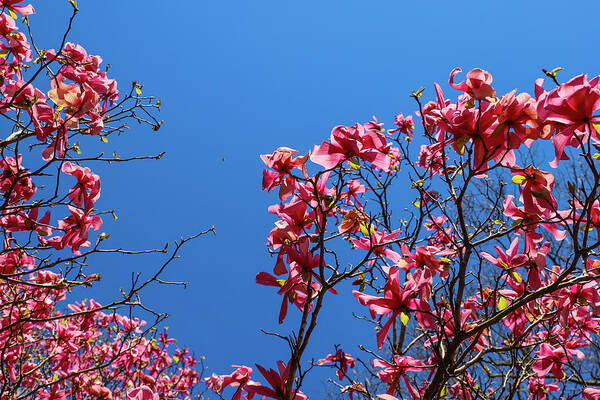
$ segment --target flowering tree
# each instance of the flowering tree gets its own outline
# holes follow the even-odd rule
[[[318,365],[335,366],[337,378],[331,379],[346,399],[527,399],[600,399],[599,327],[600,237],[600,115],[600,79],[579,75],[561,84],[556,75],[559,70],[544,71],[550,80],[536,79],[534,97],[515,90],[500,96],[492,86],[492,75],[478,68],[468,72],[464,81],[456,84],[459,68],[450,72],[449,85],[460,93],[456,99],[447,98],[436,83],[433,101],[422,104],[423,89],[413,92],[422,139],[413,139],[413,116],[396,115],[395,128],[385,131],[378,119],[362,124],[334,127],[330,137],[303,155],[285,146],[261,157],[267,167],[263,175],[263,189],[278,189],[278,203],[268,208],[278,219],[268,236],[268,249],[276,256],[273,272],[258,272],[256,280],[282,299],[278,320],[282,324],[291,307],[301,314],[299,325],[289,334],[274,334],[289,343],[289,359],[272,361],[277,368],[238,366],[230,375],[212,375],[205,383],[222,397],[242,398],[307,399],[301,388],[306,374]],[[320,313],[330,297],[350,294],[337,292],[345,281],[356,285],[352,294],[378,332],[358,349],[337,349],[319,361],[307,360],[304,354],[316,329]],[[555,172],[578,166],[573,181],[555,183]],[[410,182],[414,197],[398,196],[394,185]],[[362,376],[349,372],[359,359],[365,367]]]
[[[86,165],[159,157],[85,156],[85,144],[92,140],[108,141],[107,137],[126,130],[128,121],[137,121],[158,130],[161,124],[153,115],[161,103],[141,94],[141,85],[134,83],[126,93],[118,91],[117,82],[102,69],[100,56],[88,54],[84,48],[67,40],[78,9],[75,1],[69,0],[74,9],[68,26],[54,49],[39,48],[32,34],[34,7],[19,0],[0,0],[0,115],[4,118],[6,137],[0,140],[0,229],[3,241],[0,256],[0,399],[159,399],[190,398],[194,386],[201,377],[195,370],[196,359],[185,349],[173,349],[174,339],[153,327],[165,316],[141,306],[140,291],[153,282],[159,282],[161,273],[189,238],[176,243],[175,249],[156,273],[145,279],[138,275],[132,276],[131,288],[122,291],[122,298],[104,306],[93,300],[61,304],[74,288],[91,285],[101,277],[86,266],[91,255],[98,253],[167,253],[163,250],[129,251],[105,248],[110,235],[100,232],[105,214],[116,218],[113,211],[97,211],[95,205],[101,194],[101,179]],[[133,310],[141,307],[155,314],[156,320],[150,325],[131,314]],[[89,231],[97,231],[98,235],[91,236]]]

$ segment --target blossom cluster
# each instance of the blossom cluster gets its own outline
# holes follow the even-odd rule
[[[174,349],[173,339],[137,318],[120,314],[117,306],[133,302],[131,298],[104,306],[93,300],[75,302],[65,307],[62,303],[74,287],[91,284],[101,278],[98,274],[90,274],[83,268],[88,257],[108,235],[103,233],[96,239],[90,239],[90,230],[100,230],[103,222],[96,205],[101,193],[101,178],[84,164],[95,157],[78,157],[82,152],[78,140],[85,141],[87,136],[96,136],[107,142],[106,136],[121,129],[110,126],[110,118],[126,119],[120,108],[117,82],[108,76],[100,56],[88,54],[81,45],[65,42],[57,49],[40,49],[33,46],[26,27],[34,20],[35,8],[21,0],[0,0],[0,112],[13,131],[0,143],[0,233],[3,237],[0,252],[0,384],[0,398],[73,399],[115,399],[146,400],[190,398],[192,389],[201,377],[195,369],[198,361],[187,349]],[[130,115],[141,106],[138,98],[130,109]]]
[[[273,272],[258,272],[256,283],[273,287],[280,298],[278,321],[284,323],[291,303],[301,312],[301,323],[289,340],[292,355],[287,363],[278,360],[279,372],[257,366],[268,385],[251,381],[252,368],[238,365],[231,375],[212,375],[205,383],[220,394],[228,386],[235,388],[234,399],[258,394],[275,399],[306,398],[298,383],[299,363],[326,296],[338,294],[340,282],[349,281],[357,287],[352,293],[377,326],[375,347],[388,351],[372,361],[372,372],[387,389],[382,399],[406,398],[431,400],[440,396],[464,400],[506,397],[506,376],[520,371],[513,386],[531,400],[547,400],[560,393],[560,399],[600,400],[600,383],[579,367],[589,358],[594,366],[600,323],[600,260],[593,257],[600,243],[600,173],[597,168],[600,140],[600,79],[579,75],[560,85],[554,72],[547,74],[557,85],[546,91],[543,78],[536,80],[534,96],[514,90],[498,97],[489,72],[477,68],[468,72],[464,81],[456,83],[460,68],[451,71],[448,85],[461,93],[455,101],[446,98],[440,85],[435,84],[435,100],[421,105],[421,91],[412,94],[419,104],[425,143],[420,146],[418,158],[412,159],[408,150],[415,145],[413,116],[396,115],[396,128],[386,132],[377,118],[364,124],[334,127],[329,138],[304,155],[285,146],[261,157],[267,167],[263,174],[263,190],[279,189],[279,202],[268,209],[277,219],[266,243],[275,260]],[[536,144],[555,153],[548,166],[556,169],[570,159],[571,148],[577,149],[584,165],[592,172],[592,188],[569,186],[567,199],[557,196],[555,175],[539,166],[521,164],[520,152]],[[396,227],[390,211],[389,187],[404,165],[411,171],[409,177],[418,195],[411,221]],[[337,349],[316,364],[336,366],[338,378],[350,384],[339,388],[350,397],[373,398],[368,386],[348,376],[348,367],[354,368],[355,357]],[[465,204],[473,180],[485,183],[491,207],[478,226]],[[338,260],[341,253],[332,243],[337,239],[345,240],[354,252],[348,267]],[[490,174],[509,180],[511,186],[503,181],[495,187]],[[559,258],[561,245],[573,250]],[[376,276],[383,277],[383,286],[374,281]]]

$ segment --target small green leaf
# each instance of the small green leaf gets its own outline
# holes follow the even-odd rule
[[[108,143],[108,141],[106,137],[102,136],[100,136],[100,140],[105,143]]]
[[[512,274],[513,279],[519,283],[521,283],[523,280],[521,276],[517,272],[511,271],[511,276]]]
[[[360,165],[358,161],[353,158],[352,158],[347,161],[352,169],[358,170],[360,169]]]
[[[557,67],[557,68],[552,69],[549,73],[550,76],[555,77],[556,77],[556,73],[562,70],[564,70],[565,69],[561,67]]]
[[[596,131],[597,137],[600,138],[600,121],[594,121],[593,120],[592,125]]]
[[[514,175],[511,180],[512,180],[513,183],[520,185],[527,179],[525,176],[521,175]]]
[[[506,298],[501,296],[498,301],[497,306],[498,306],[498,310],[501,311],[507,308],[509,304],[507,299]]]
[[[406,326],[408,323],[410,319],[410,315],[406,314],[403,312],[401,312],[400,317],[402,324]]]
[[[365,221],[361,221],[360,220],[359,225],[361,232],[365,235],[370,235],[367,223],[363,222]],[[374,230],[372,226],[371,225],[371,230],[370,228],[371,234],[372,234]]]
[[[592,155],[593,159],[597,160],[600,159],[600,153],[596,153]]]
[[[441,391],[440,393],[440,397],[444,397],[448,394],[448,390],[447,386],[444,386]]]
[[[141,95],[141,91],[140,87],[136,85],[135,89],[135,93],[136,92],[138,96]]]
[[[10,8],[8,10],[11,17],[15,19],[19,18],[18,17],[16,13]]]
[[[459,155],[463,155],[465,151],[465,147],[466,143],[468,143],[470,139],[470,137],[466,135],[465,135],[458,138],[455,143],[457,152]]]

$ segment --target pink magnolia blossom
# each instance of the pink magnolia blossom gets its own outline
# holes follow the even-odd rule
[[[454,76],[463,71],[459,68],[455,68],[450,74],[449,83],[454,89],[462,91],[469,94],[476,100],[482,100],[488,98],[492,98],[496,96],[496,91],[491,87],[492,77],[490,73],[482,69],[476,68],[468,72],[466,81],[456,84],[454,82]]]
[[[22,155],[20,154],[16,157],[5,157],[0,160],[0,168],[2,169],[2,173],[0,176],[0,191],[6,196],[8,195],[10,204],[23,200],[29,200],[36,192],[36,187],[28,173],[22,166]]]
[[[355,358],[349,354],[344,352],[340,349],[338,349],[335,354],[329,354],[323,359],[318,360],[317,365],[323,365],[333,363],[339,364],[336,374],[341,382],[347,374],[348,367],[354,368],[355,364]]]
[[[275,170],[263,170],[263,190],[267,189],[269,191],[278,186],[280,187],[279,196],[282,201],[291,195],[295,190],[295,180],[291,174],[291,170],[298,167],[306,176],[306,171],[305,164],[309,156],[308,152],[305,156],[293,158],[299,151],[285,147],[280,147],[274,153],[259,156],[268,168]]]
[[[559,346],[553,346],[548,343],[542,343],[536,353],[537,359],[532,366],[532,370],[537,374],[539,378],[543,378],[547,376],[551,371],[555,378],[560,380],[564,378],[563,366],[567,363],[568,359],[564,349]]]
[[[401,232],[397,231],[388,234],[385,230],[381,231],[373,231],[368,237],[364,237],[360,239],[353,239],[352,243],[358,248],[371,251],[376,255],[386,257],[394,263],[400,262],[400,255],[396,252],[386,247],[395,240]],[[369,264],[372,265],[376,260],[372,259]]]
[[[69,209],[71,215],[58,222],[58,229],[66,233],[62,236],[58,236],[47,239],[45,242],[59,251],[67,246],[71,248],[74,254],[79,254],[79,247],[88,247],[90,244],[88,240],[88,233],[90,229],[99,230],[102,224],[102,220],[99,216],[91,214],[91,210],[84,211],[69,205]]]
[[[457,380],[457,382],[450,386],[449,393],[458,399],[465,400],[474,400],[473,391],[477,387],[475,379],[467,372],[460,380]]]
[[[545,222],[536,214],[528,214],[522,207],[518,207],[513,203],[514,196],[508,195],[503,202],[504,210],[504,215],[505,215],[515,220],[515,224],[519,224],[519,228],[515,230],[515,234],[525,234],[525,252],[535,248],[535,244],[543,240],[543,236],[537,231],[538,224],[546,229],[558,241],[563,240],[566,235],[566,231],[559,230],[557,223]]]
[[[406,372],[414,371],[419,372],[423,371],[429,367],[426,364],[409,356],[394,355],[393,360],[393,364],[387,362],[379,359],[373,360],[373,368],[383,368],[377,372],[377,376],[381,379],[381,381],[389,384],[387,394],[392,395],[395,393],[400,378],[403,379],[408,390],[415,400],[419,398],[418,392],[412,385],[406,376]]]
[[[384,342],[388,335],[393,323],[401,313],[409,313],[415,310],[416,317],[422,327],[427,328],[433,327],[434,321],[429,313],[431,307],[424,301],[414,297],[416,293],[416,289],[413,285],[401,289],[399,278],[399,271],[396,267],[392,267],[389,272],[389,276],[384,289],[384,297],[378,297],[365,294],[353,289],[353,294],[358,301],[363,305],[368,306],[372,317],[374,318],[376,314],[381,315],[391,315],[387,322],[377,334],[377,342],[378,348],[382,347]]]
[[[548,393],[560,390],[559,386],[555,383],[546,383],[545,379],[541,378],[530,377],[528,387],[530,393],[527,400],[546,400]]]
[[[16,31],[18,32],[11,32],[4,36],[6,43],[0,42],[0,49],[10,52],[18,62],[27,61],[32,61],[32,55],[31,46],[26,37],[24,33]]]
[[[345,200],[345,204],[348,205],[352,198],[358,206],[362,208],[362,203],[358,200],[357,195],[366,192],[366,187],[359,182],[361,181],[354,180],[350,180],[347,184],[347,191],[342,192],[341,195]]]
[[[232,366],[237,369],[229,375],[219,375],[213,374],[211,377],[205,378],[205,384],[215,392],[220,394],[226,386],[237,387],[237,389],[232,398],[232,400],[239,400],[245,384],[250,382],[250,377],[252,373],[252,369],[246,366],[238,366],[234,365]]]
[[[25,0],[0,0],[0,6],[5,7],[17,13],[24,15],[30,15],[36,12],[31,4],[18,6],[16,4],[20,3]]]
[[[265,386],[259,383],[254,382],[250,382],[245,386],[245,390],[252,396],[256,394],[262,395],[277,400],[284,400],[287,392],[286,384],[289,378],[289,362],[287,366],[283,361],[277,361],[278,371],[271,369],[267,370],[260,365],[256,365],[271,387]],[[308,400],[308,397],[303,393],[295,389],[292,394],[292,398],[299,400]]]
[[[497,267],[504,269],[513,269],[518,268],[524,265],[529,261],[529,257],[524,254],[520,254],[518,251],[519,239],[515,238],[511,243],[507,251],[506,252],[500,247],[496,245],[494,247],[498,255],[498,258],[493,257],[492,255],[486,252],[481,252],[481,256]]]
[[[512,168],[511,172],[513,175],[513,182],[518,183],[521,195],[519,199],[524,205],[524,210],[526,213],[549,217],[556,214],[557,210],[557,201],[551,193],[554,183],[554,176],[550,173],[542,171],[534,167],[531,166],[521,169]]]
[[[583,398],[587,400],[600,400],[600,388],[594,387],[587,387],[583,389],[582,394]]]
[[[390,135],[391,134],[399,131],[412,137],[414,128],[415,128],[413,119],[411,115],[405,117],[401,112],[394,117],[394,123],[398,128],[393,129],[389,130]]]
[[[383,148],[379,142],[385,140],[378,135],[367,134],[364,126],[357,124],[354,126],[337,126],[332,130],[330,141],[325,141],[319,146],[315,146],[310,157],[311,161],[322,166],[327,169],[331,169],[342,162],[355,157],[371,164],[375,167],[387,172],[389,169],[391,160],[383,150],[387,150],[387,143]]]
[[[600,107],[600,88],[599,84],[600,76],[588,81],[587,75],[582,74],[577,76],[553,89],[549,92],[545,92],[541,87],[543,80],[536,81],[537,113],[540,120],[555,124],[557,132],[553,139],[556,155],[555,159],[551,162],[551,166],[556,167],[561,160],[569,159],[563,150],[568,146],[579,148],[581,142],[586,143],[589,135],[595,136],[595,132],[589,127],[594,117],[593,113]]]
[[[280,324],[283,322],[287,314],[287,306],[288,302],[296,305],[299,310],[303,311],[307,301],[309,301],[308,294],[308,285],[304,280],[302,274],[296,269],[292,269],[287,280],[285,279],[278,279],[265,272],[259,272],[256,276],[256,283],[263,285],[279,288],[278,294],[283,296],[278,319]],[[316,281],[312,280],[310,285],[312,296],[320,289],[320,285]],[[308,309],[313,307],[311,302]]]
[[[159,396],[151,390],[148,386],[143,385],[137,388],[133,388],[127,391],[127,400],[160,400]]]
[[[76,206],[80,207],[85,203],[85,209],[90,209],[100,196],[100,179],[98,175],[92,173],[89,168],[79,166],[70,162],[65,162],[62,167],[62,171],[67,174],[74,176],[78,181],[76,185],[70,189],[68,196]]]

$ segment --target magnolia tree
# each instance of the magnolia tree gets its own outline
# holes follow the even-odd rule
[[[422,103],[423,89],[413,92],[422,138],[413,139],[413,116],[396,115],[394,129],[384,130],[378,119],[362,124],[334,127],[329,138],[306,154],[284,147],[261,157],[268,168],[263,173],[263,189],[278,191],[279,199],[268,211],[278,218],[268,237],[267,247],[276,256],[273,271],[258,273],[255,280],[281,300],[279,323],[292,311],[300,314],[299,324],[289,333],[273,333],[289,344],[289,358],[264,366],[235,366],[231,374],[206,377],[206,384],[223,398],[308,399],[302,388],[306,375],[320,365],[336,368],[331,380],[345,399],[528,399],[600,399],[600,292],[600,163],[600,113],[600,79],[580,75],[560,84],[556,70],[544,71],[549,81],[535,80],[534,96],[515,90],[503,95],[496,94],[490,73],[477,68],[467,73],[465,80],[457,84],[458,67],[450,73],[449,84],[458,94],[448,98],[436,83],[433,101]],[[335,347],[319,361],[307,359],[305,353],[318,325],[319,316],[331,296],[346,296],[365,311],[358,317],[377,327],[373,337],[366,328],[365,342],[351,349]],[[571,181],[555,182],[556,172],[573,170],[577,171]],[[398,196],[395,185],[408,182],[414,195]]]
[[[152,312],[141,304],[140,290],[154,282],[160,282],[160,275],[187,239],[182,239],[157,272],[146,278],[134,274],[129,289],[121,289],[122,297],[104,306],[93,300],[64,302],[74,288],[91,285],[101,277],[86,265],[95,253],[166,253],[166,250],[127,251],[105,247],[109,234],[100,231],[105,217],[116,218],[113,212],[96,210],[95,205],[101,194],[101,179],[94,171],[101,162],[120,162],[153,157],[127,157],[84,154],[85,144],[92,140],[106,142],[108,136],[124,132],[130,120],[149,125],[158,131],[161,123],[152,116],[161,104],[141,94],[141,85],[135,83],[123,94],[102,67],[102,58],[88,54],[84,48],[67,40],[78,9],[72,0],[73,14],[54,49],[41,49],[34,39],[30,22],[35,22],[34,7],[19,0],[0,0],[0,113],[4,121],[5,138],[0,141],[0,231],[3,239],[0,254],[0,399],[159,399],[190,398],[194,386],[201,377],[195,370],[196,359],[185,349],[173,349],[173,340],[153,326],[165,316],[154,311],[155,320],[149,324],[133,316],[132,310],[142,308]]]

